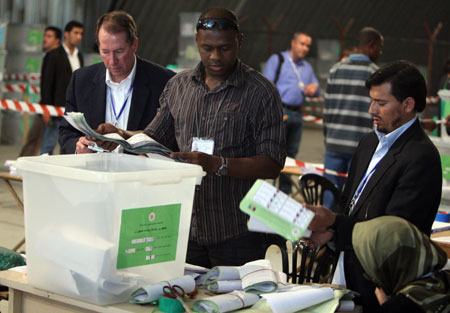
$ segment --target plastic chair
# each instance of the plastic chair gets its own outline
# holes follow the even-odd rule
[[[276,234],[266,234],[266,251],[271,245],[275,245],[280,249],[282,260],[282,270],[287,276],[289,281],[290,274],[289,271],[289,261],[287,249],[286,244],[287,240],[281,236],[280,236]]]
[[[318,205],[323,205],[324,195],[326,191],[330,191],[333,195],[334,201],[335,206],[338,201],[340,196],[340,192],[337,188],[331,181],[324,177],[316,174],[306,174],[300,177],[299,182],[300,190],[304,199],[307,204]]]
[[[292,261],[292,271],[288,276],[292,278],[292,283],[314,282],[319,283],[326,283],[331,281],[336,264],[337,259],[333,251],[325,246],[314,249],[308,246],[302,241],[293,242]],[[335,206],[340,198],[340,192],[334,184],[325,177],[315,174],[304,174],[299,180],[300,190],[304,199],[307,204],[319,205],[323,204],[324,195],[326,191],[330,191],[333,195]],[[301,259],[300,266],[297,266],[297,259],[298,253],[301,253]]]

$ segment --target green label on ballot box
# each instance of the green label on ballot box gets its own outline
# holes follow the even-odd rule
[[[127,209],[122,211],[119,244],[119,250],[117,260],[117,269],[121,269],[138,266],[146,265],[175,260],[176,256],[180,216],[181,204],[166,205],[142,208]]]
[[[262,180],[257,180],[244,198],[240,204],[240,210],[256,219],[280,235],[289,240],[294,241],[301,238],[309,225],[314,216],[314,213],[270,184]]]

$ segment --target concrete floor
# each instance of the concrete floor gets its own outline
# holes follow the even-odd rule
[[[4,182],[0,180],[0,246],[11,249],[24,237],[24,229],[23,214],[12,197]],[[296,158],[298,160],[315,163],[323,163],[324,149],[322,128],[318,125],[306,124],[304,128],[302,141],[299,153]],[[19,145],[0,145],[0,172],[8,172],[7,168],[3,166],[6,160],[15,160],[21,148]],[[279,250],[273,246],[268,251],[267,258],[271,260],[276,270],[281,270],[281,258]],[[12,182],[13,186],[21,197],[22,195],[22,187],[20,183]],[[7,312],[6,301],[0,302],[0,312]],[[19,248],[19,252],[26,252],[26,247],[24,245]],[[44,188],[45,186],[39,187]]]

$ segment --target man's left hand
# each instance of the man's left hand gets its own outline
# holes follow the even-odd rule
[[[314,96],[316,93],[318,89],[318,85],[316,83],[312,83],[310,84],[305,86],[304,93],[308,96]]]
[[[312,232],[311,236],[308,238],[304,238],[304,239],[307,243],[307,244],[313,248],[319,247],[327,243],[334,237],[334,233],[329,231],[324,231],[326,232]]]
[[[334,224],[336,216],[334,213],[327,208],[321,205],[317,206],[313,205],[305,204],[305,207],[309,209],[315,213],[315,215],[308,228],[314,232],[314,231],[323,232],[327,230],[327,228]]]
[[[174,152],[169,156],[172,158],[177,158],[185,160],[189,163],[194,164],[201,165],[204,171],[209,172],[217,172],[218,168],[220,167],[221,161],[220,157],[210,155],[202,152],[195,151],[193,152]]]

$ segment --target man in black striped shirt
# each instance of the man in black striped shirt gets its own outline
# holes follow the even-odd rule
[[[182,72],[171,79],[166,86],[160,98],[160,108],[155,118],[145,129],[145,133],[174,151],[171,157],[184,159],[188,162],[201,165],[207,173],[195,194],[189,244],[186,262],[210,268],[217,265],[241,265],[249,261],[265,257],[266,245],[262,234],[249,232],[247,226],[247,216],[239,210],[239,204],[256,179],[276,178],[284,165],[286,153],[280,96],[271,82],[259,73],[241,62],[237,56],[242,42],[242,38],[235,14],[224,7],[206,10],[199,18],[196,38],[202,62],[194,69]],[[128,131],[117,130],[125,139],[133,134]]]

